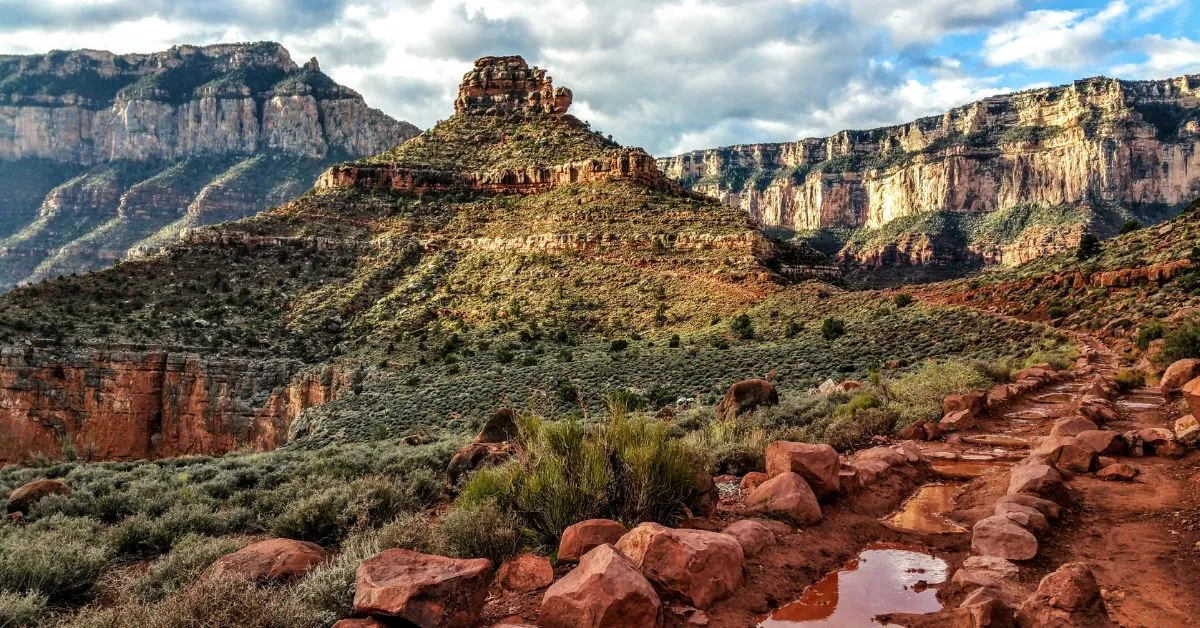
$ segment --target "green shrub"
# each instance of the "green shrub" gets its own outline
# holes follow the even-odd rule
[[[881,404],[879,399],[874,395],[867,393],[862,393],[853,397],[846,403],[838,407],[835,411],[835,416],[840,418],[853,416],[858,411],[879,407]]]
[[[893,301],[897,308],[904,308],[913,303],[914,299],[909,293],[899,293],[894,296]]]
[[[755,336],[755,332],[752,321],[748,315],[744,314],[740,314],[731,321],[730,326],[731,331],[739,338],[745,340],[752,340]]]
[[[1125,221],[1118,230],[1118,234],[1124,234],[1131,233],[1140,229],[1142,226],[1138,221],[1130,219]]]
[[[1146,379],[1146,373],[1140,370],[1122,368],[1117,371],[1115,378],[1119,388],[1124,391],[1127,391],[1144,386]]]
[[[244,529],[252,517],[248,510],[240,508],[221,510],[215,509],[212,503],[177,503],[159,516],[139,514],[129,518],[109,530],[111,544],[122,553],[133,553],[147,555],[155,555],[167,552],[178,539],[190,534],[197,534],[209,536],[219,536]]]
[[[1151,342],[1163,338],[1166,333],[1166,327],[1160,320],[1153,320],[1142,324],[1139,328],[1135,339],[1135,343],[1137,347],[1143,350],[1148,349]]]
[[[368,476],[349,483],[332,486],[318,493],[300,499],[287,508],[273,523],[272,530],[278,536],[306,540],[325,545],[333,545],[340,541],[352,528],[375,525],[391,519],[404,509],[413,506],[409,495],[399,486],[388,478],[377,476]]]
[[[677,334],[673,334],[670,338],[667,345],[671,348],[679,348],[681,345],[681,337]]]
[[[1086,260],[1098,254],[1100,250],[1100,244],[1098,239],[1093,233],[1084,233],[1081,237],[1076,249],[1076,258],[1079,260]]]
[[[624,351],[628,346],[628,341],[624,339],[617,339],[612,341],[609,348],[610,352],[617,352]]]
[[[30,628],[42,624],[48,615],[48,602],[46,597],[39,592],[20,594],[0,590],[0,628]]]
[[[292,588],[290,595],[295,604],[312,617],[318,625],[327,626],[353,614],[353,601],[357,568],[361,562],[387,548],[382,546],[376,533],[369,531],[349,537],[341,547],[341,551],[330,560],[308,572],[303,579]]]
[[[1166,364],[1182,359],[1191,358],[1200,358],[1200,320],[1194,319],[1183,322],[1165,334],[1161,361]]]
[[[786,325],[784,334],[786,338],[790,339],[795,337],[801,333],[805,328],[804,323],[795,321],[788,321],[787,325]]]
[[[407,513],[401,515],[392,521],[384,525],[377,530],[376,539],[380,549],[401,548],[427,553],[434,552],[436,543],[436,526],[431,518],[423,513]]]
[[[670,424],[643,416],[630,416],[618,406],[611,406],[608,422],[588,427],[576,421],[543,422],[534,417],[523,417],[523,454],[506,465],[477,472],[464,489],[457,506],[472,507],[494,498],[502,509],[521,514],[526,524],[548,543],[556,543],[566,526],[588,518],[612,518],[631,524],[648,520],[671,523],[695,495],[696,475],[708,466],[704,453],[670,435]]]
[[[868,445],[872,436],[892,434],[900,417],[896,412],[885,408],[873,407],[858,411],[852,415],[837,419],[824,429],[821,439],[841,452]]]
[[[845,331],[845,324],[841,319],[835,318],[824,318],[821,324],[821,333],[823,338],[828,341],[832,341],[844,335]]]
[[[188,534],[177,541],[169,553],[157,560],[140,576],[133,581],[130,588],[137,597],[148,602],[155,602],[195,581],[212,563],[223,556],[238,550],[247,545],[247,541],[231,538],[215,538],[192,534]]]
[[[522,523],[514,513],[500,509],[494,500],[485,500],[470,504],[456,505],[444,514],[436,526],[435,547],[439,554],[457,558],[487,558],[497,565],[520,552],[531,539],[523,530]]]
[[[38,593],[53,601],[72,601],[80,599],[89,592],[98,576],[109,564],[114,555],[111,547],[105,543],[99,522],[92,519],[56,515],[24,527],[5,530],[0,540],[0,590],[28,593]]]
[[[987,388],[992,383],[968,363],[960,361],[929,362],[918,369],[899,378],[889,385],[890,400],[889,408],[899,414],[899,425],[906,425],[919,420],[937,420],[942,414],[942,400],[949,395]]]
[[[1063,318],[1067,316],[1069,312],[1066,308],[1058,306],[1054,306],[1049,308],[1047,314],[1051,320],[1055,320]]]
[[[703,429],[688,435],[687,441],[699,449],[708,452],[713,459],[714,472],[740,475],[763,468],[765,450],[770,441],[767,433],[752,419],[740,416],[738,420],[730,421],[711,420]]]

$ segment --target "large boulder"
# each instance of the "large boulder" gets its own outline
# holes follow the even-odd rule
[[[815,495],[804,478],[792,471],[777,475],[760,485],[747,496],[745,504],[749,510],[771,516],[783,518],[799,525],[808,525],[818,522],[822,516],[820,506]]]
[[[495,412],[483,427],[475,439],[473,443],[501,443],[514,441],[518,438],[519,430],[516,420],[516,414],[511,408],[501,408]]]
[[[1145,453],[1151,453],[1162,456],[1173,457],[1176,452],[1172,446],[1174,443],[1174,431],[1164,428],[1146,428],[1137,431],[1136,436],[1145,449],[1150,450]]]
[[[390,549],[362,562],[357,570],[354,609],[357,614],[382,616],[401,619],[423,627],[477,627],[493,576],[492,562],[485,559],[464,560],[424,554],[406,549]]]
[[[1046,517],[1039,511],[1034,508],[1010,502],[996,503],[994,509],[994,514],[1006,516],[1011,520],[1025,528],[1036,535],[1044,534],[1050,530],[1050,526]]]
[[[1160,380],[1160,390],[1163,395],[1170,395],[1179,391],[1188,382],[1200,376],[1200,360],[1194,359],[1182,359],[1171,364],[1165,371]]]
[[[722,530],[722,533],[733,537],[740,543],[745,557],[752,557],[758,554],[766,548],[776,543],[775,533],[768,527],[759,521],[749,520],[740,520],[731,524]]]
[[[524,593],[548,587],[554,580],[554,570],[548,558],[528,553],[524,553],[503,563],[498,571],[496,580],[500,587],[507,591],[518,593]]]
[[[589,519],[570,525],[564,531],[560,540],[557,555],[559,561],[577,561],[582,556],[594,548],[606,544],[614,544],[628,531],[626,527],[620,523],[609,519]]]
[[[729,389],[716,408],[717,417],[723,420],[732,420],[740,415],[751,411],[759,407],[777,405],[780,401],[775,387],[772,383],[762,379],[749,379],[734,384]]]
[[[1124,439],[1119,432],[1111,430],[1088,430],[1079,433],[1075,437],[1082,445],[1091,449],[1100,455],[1121,455],[1127,452],[1128,448]]]
[[[469,473],[482,468],[499,465],[508,460],[520,450],[516,443],[508,442],[500,443],[473,443],[465,445],[455,452],[447,468],[447,479],[451,485],[456,484]]]
[[[611,545],[603,544],[592,549],[580,558],[578,566],[548,589],[543,598],[538,623],[542,628],[631,628],[636,626],[657,627],[663,624],[662,604],[652,585],[635,565]]]
[[[977,424],[976,416],[967,410],[958,410],[952,412],[946,413],[938,423],[938,430],[942,432],[950,432],[968,430],[974,428]]]
[[[1035,536],[1005,515],[994,515],[978,521],[972,529],[972,550],[982,555],[999,557],[1008,560],[1028,560],[1037,555],[1038,543]]]
[[[966,597],[958,608],[954,609],[953,622],[950,628],[1010,628],[1014,625],[1013,620],[1013,610],[997,595],[988,588],[978,588]]]
[[[1190,380],[1181,388],[1184,398],[1190,409],[1190,413],[1194,416],[1200,415],[1200,376]]]
[[[1054,465],[1057,469],[1086,473],[1095,470],[1098,459],[1098,454],[1095,450],[1079,441],[1077,438],[1069,436],[1051,436],[1041,440],[1037,447],[1031,451],[1034,456],[1040,456]]]
[[[1066,492],[1063,476],[1054,468],[1046,464],[1034,463],[1011,467],[1008,494],[1017,494],[1022,493],[1036,495],[1059,503],[1065,498]]]
[[[796,473],[805,479],[814,493],[820,498],[835,495],[839,489],[839,479],[840,461],[837,451],[828,444],[813,444],[784,441],[776,441],[769,445],[765,453],[766,473],[773,477],[786,472]]]
[[[943,410],[944,414],[948,414],[959,411],[967,411],[974,419],[980,416],[986,411],[986,406],[987,398],[985,394],[977,392],[969,392],[945,397],[943,401]]]
[[[211,577],[234,576],[258,582],[290,582],[298,580],[311,570],[329,559],[329,553],[314,543],[289,539],[277,538],[255,543],[223,557],[212,564],[207,573]]]
[[[1035,592],[1022,603],[1017,613],[1018,621],[1021,626],[1053,628],[1077,627],[1082,628],[1107,628],[1115,625],[1109,618],[1100,594],[1100,588],[1090,569],[1084,563],[1067,563],[1042,579]]]
[[[996,504],[1003,503],[1013,503],[1033,508],[1040,512],[1048,519],[1057,519],[1061,513],[1061,506],[1056,502],[1029,494],[1016,493],[1002,496],[996,500]]]
[[[9,494],[7,502],[7,513],[25,513],[35,503],[52,494],[71,495],[71,488],[60,480],[40,479],[25,484],[15,489]]]
[[[1085,417],[1076,415],[1057,419],[1054,423],[1049,435],[1052,437],[1072,437],[1086,431],[1094,431],[1099,429],[1095,423]]]
[[[672,529],[649,521],[634,528],[618,541],[616,548],[640,568],[644,575],[663,590],[693,606],[703,609],[730,594],[742,584],[744,555],[741,544],[729,535],[702,530]]]

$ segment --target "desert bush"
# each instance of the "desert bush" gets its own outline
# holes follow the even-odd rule
[[[435,551],[436,531],[436,525],[432,518],[424,513],[405,513],[377,529],[375,538],[380,549],[401,548],[427,553]]]
[[[155,516],[139,514],[125,520],[120,524],[110,529],[110,539],[113,546],[122,553],[134,553],[144,555],[155,555],[169,551],[176,541],[190,534],[197,534],[209,536],[219,536],[244,529],[252,516],[248,510],[240,508],[219,510],[209,503],[195,502],[191,503],[177,503],[161,515]]]
[[[0,539],[0,590],[40,594],[52,601],[76,601],[87,595],[98,576],[109,565],[114,552],[104,541],[100,523],[92,519],[56,515],[20,528],[6,529]]]
[[[872,436],[892,434],[900,417],[895,411],[886,408],[870,407],[837,419],[824,428],[819,440],[829,444],[841,452],[868,445]]]
[[[446,512],[438,522],[435,531],[435,550],[440,554],[457,558],[487,558],[497,566],[507,559],[518,554],[529,542],[537,540],[525,532],[521,521],[514,513],[501,509],[494,500],[483,500],[475,503],[457,505]]]
[[[157,602],[166,596],[191,584],[216,560],[247,545],[247,541],[234,538],[216,538],[192,534],[188,534],[177,541],[169,553],[156,560],[145,572],[134,580],[130,586],[131,592],[140,599],[149,602]]]
[[[713,420],[701,429],[687,436],[688,441],[698,449],[708,452],[712,459],[714,472],[741,475],[747,472],[763,468],[765,450],[770,441],[768,433],[752,419],[743,417],[733,421]]]
[[[289,592],[294,603],[315,619],[317,624],[327,626],[353,614],[353,600],[357,568],[361,562],[385,549],[376,531],[365,531],[350,536],[343,544],[340,552],[329,561],[311,570]]]
[[[906,307],[914,301],[913,297],[907,293],[899,293],[894,296],[893,301],[897,308],[902,308]]]
[[[879,407],[882,404],[876,396],[869,393],[860,393],[851,398],[849,401],[837,407],[834,413],[835,417],[842,418],[849,417],[862,410]]]
[[[523,417],[522,435],[523,455],[505,465],[480,471],[472,477],[459,500],[459,507],[477,506],[493,498],[503,510],[515,512],[548,543],[556,542],[565,527],[580,520],[600,517],[617,519],[631,524],[647,520],[671,523],[694,496],[696,475],[708,467],[705,453],[670,435],[670,425],[641,415],[630,415],[616,405],[611,407],[608,422],[590,427],[573,420],[544,422],[534,417]]]
[[[1161,358],[1162,363],[1167,364],[1181,359],[1192,358],[1200,358],[1200,320],[1192,319],[1181,323],[1163,336],[1164,342]]]
[[[1119,388],[1124,391],[1128,391],[1145,385],[1147,374],[1143,371],[1136,369],[1132,369],[1122,368],[1117,371],[1115,378]]]
[[[739,338],[746,340],[750,340],[754,338],[755,332],[752,321],[748,315],[744,314],[740,314],[731,321],[730,326],[731,331]]]
[[[42,624],[48,615],[48,601],[45,596],[37,592],[21,594],[5,591],[0,591],[0,628],[32,628]]]
[[[832,341],[844,335],[845,331],[845,324],[841,319],[835,318],[824,318],[821,324],[821,333],[823,338],[828,341]]]
[[[986,388],[992,383],[967,362],[956,361],[929,362],[889,384],[891,402],[888,408],[897,413],[899,427],[920,420],[936,420],[942,415],[942,400],[948,395]]]
[[[273,523],[272,530],[278,536],[306,540],[325,545],[335,544],[347,535],[351,529],[380,524],[394,517],[411,503],[401,488],[389,479],[377,476],[368,476],[349,483],[331,486],[318,493],[300,499],[287,508]]]
[[[1135,343],[1137,347],[1143,350],[1148,349],[1151,342],[1163,338],[1166,333],[1165,325],[1160,320],[1153,320],[1142,324],[1139,328],[1135,338]]]

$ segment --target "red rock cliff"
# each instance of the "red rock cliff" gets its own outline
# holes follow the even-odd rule
[[[219,454],[242,448],[271,450],[287,442],[289,425],[304,409],[326,403],[349,385],[345,374],[295,374],[291,365],[237,360],[205,360],[189,353],[108,353],[97,351],[67,358],[36,350],[5,350],[0,356],[0,464],[17,462],[39,454],[54,458],[61,455],[68,440],[80,456],[96,460],[125,460],[196,454]]]

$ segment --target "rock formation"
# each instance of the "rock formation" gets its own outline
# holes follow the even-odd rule
[[[1165,207],[1179,207],[1200,194],[1200,163],[1192,157],[1200,146],[1200,74],[1159,81],[1123,81],[1104,78],[1083,79],[1070,85],[995,96],[906,124],[863,131],[843,131],[829,137],[777,144],[742,145],[694,152],[658,160],[663,171],[690,187],[744,210],[764,224],[798,230],[833,228],[880,229],[897,220],[940,211],[948,225],[888,227],[879,231],[868,246],[847,246],[843,260],[870,266],[933,264],[972,261],[1017,263],[1074,245],[1084,230],[1116,229],[1114,225],[1090,224],[1089,209],[1119,206],[1153,214]],[[980,216],[996,212],[1015,212],[1023,216],[1002,216],[1006,229],[964,223],[961,215]],[[1081,218],[1069,222],[1029,219],[1030,208],[1058,208],[1055,212]]]
[[[367,106],[358,94],[323,75],[315,59],[298,67],[282,46],[272,43],[176,47],[161,53],[120,55],[101,51],[84,50],[25,56],[0,56],[0,81],[9,86],[0,91],[0,181],[6,190],[0,211],[0,288],[107,265],[134,252],[159,249],[183,228],[244,217],[303,193],[330,162],[377,153],[414,136],[419,130]]]
[[[529,110],[553,114],[565,114],[572,101],[572,91],[564,87],[554,88],[550,77],[540,68],[528,66],[521,56],[489,57],[477,59],[473,70],[465,74],[455,104],[455,112],[470,114],[492,114],[514,110]]]

